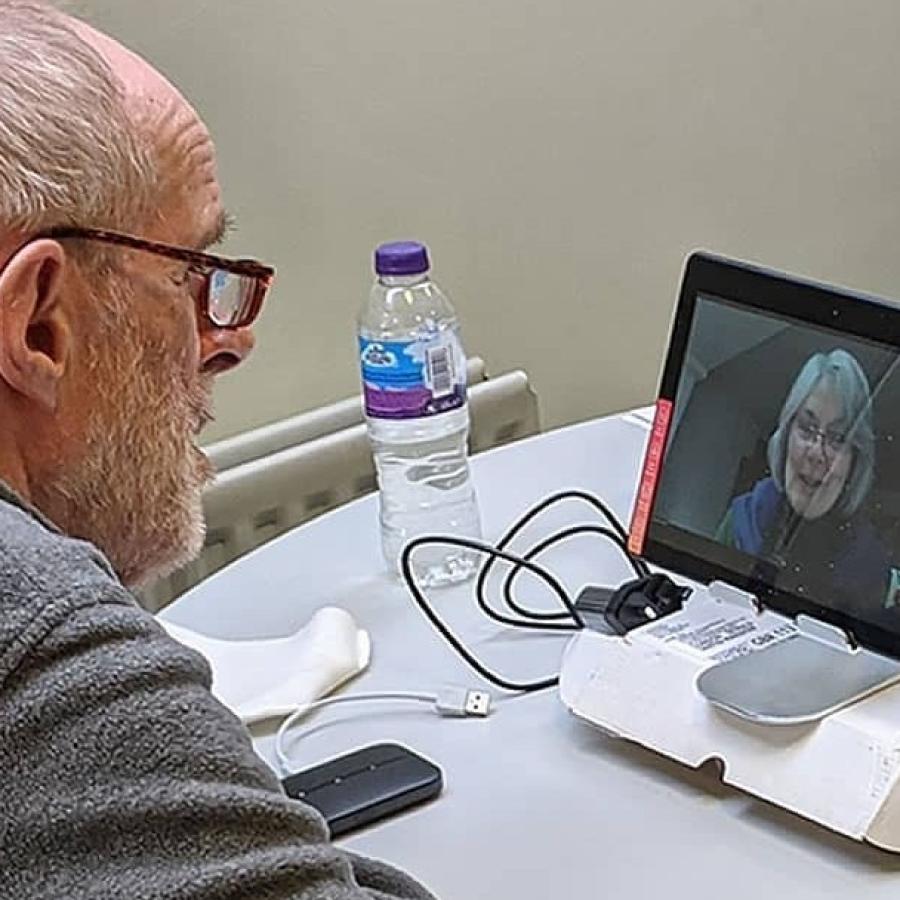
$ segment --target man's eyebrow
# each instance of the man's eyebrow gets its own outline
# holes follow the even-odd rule
[[[220,213],[214,225],[203,237],[198,244],[198,249],[204,250],[222,243],[227,235],[234,229],[235,225],[234,217],[228,212],[223,210]]]

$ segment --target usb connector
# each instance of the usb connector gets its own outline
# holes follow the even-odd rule
[[[438,691],[435,703],[435,707],[439,714],[446,716],[465,717],[486,717],[490,711],[490,695],[487,691],[453,687]]]
[[[490,695],[487,691],[473,690],[468,690],[467,695],[465,709],[467,715],[471,716],[486,717],[490,711]]]
[[[439,715],[454,717],[484,717],[489,714],[491,697],[487,691],[470,689],[462,687],[448,687],[437,692],[391,691],[378,691],[326,697],[304,705],[285,718],[278,730],[275,740],[275,754],[283,775],[290,775],[296,768],[289,756],[286,747],[286,734],[294,724],[312,712],[332,705],[351,704],[368,701],[429,703]],[[298,741],[305,734],[322,726],[318,725],[301,732],[293,738]]]

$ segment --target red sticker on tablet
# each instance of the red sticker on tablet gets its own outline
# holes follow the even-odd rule
[[[672,401],[660,398],[657,402],[654,420],[644,462],[630,528],[628,544],[629,551],[635,555],[642,555],[656,492],[671,420]]]

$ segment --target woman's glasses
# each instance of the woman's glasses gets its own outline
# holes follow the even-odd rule
[[[809,448],[813,448],[821,442],[823,450],[828,456],[832,458],[844,450],[847,445],[847,437],[843,432],[819,429],[817,425],[808,420],[797,419],[794,423],[794,430],[800,442]]]
[[[86,228],[64,227],[51,230],[39,236],[56,239],[84,239],[143,251],[187,263],[189,277],[195,288],[194,296],[198,311],[211,325],[220,328],[233,329],[247,327],[257,318],[268,290],[274,278],[275,269],[256,260],[227,258],[112,231]]]

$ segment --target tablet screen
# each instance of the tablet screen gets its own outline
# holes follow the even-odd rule
[[[792,613],[805,610],[862,633],[883,650],[895,648],[879,631],[900,635],[900,352],[888,343],[770,310],[701,291],[691,298],[688,321],[682,321],[674,395],[667,401],[665,445],[650,522],[651,545],[667,547],[665,562],[671,564],[673,555],[699,560],[707,574],[738,582]]]

